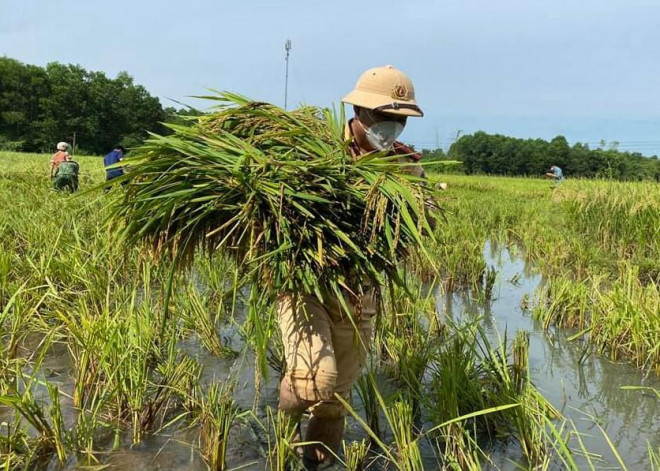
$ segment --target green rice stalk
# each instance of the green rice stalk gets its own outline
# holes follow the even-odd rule
[[[356,391],[364,408],[368,426],[377,439],[383,439],[380,422],[380,413],[381,411],[377,397],[378,392],[376,383],[372,372],[369,371],[358,378],[356,385]],[[377,446],[374,437],[370,436],[370,443]]]
[[[362,471],[366,466],[367,455],[369,451],[369,443],[364,439],[358,442],[354,441],[347,445],[345,441],[342,442],[344,453],[344,463],[347,471]]]
[[[362,286],[382,286],[387,278],[402,284],[396,269],[413,247],[419,247],[423,232],[432,233],[425,213],[434,193],[421,179],[411,176],[397,158],[374,153],[355,160],[350,156],[344,134],[344,119],[331,111],[308,107],[289,112],[268,104],[252,102],[244,97],[225,92],[214,98],[220,102],[217,113],[200,117],[192,126],[169,125],[174,134],[167,136],[153,136],[127,160],[131,170],[122,180],[128,182],[125,193],[112,208],[113,223],[127,243],[146,243],[159,256],[166,256],[182,267],[191,264],[195,251],[218,252],[234,262],[247,279],[273,295],[281,291],[344,297],[346,293],[359,295]]]
[[[188,328],[196,332],[202,344],[208,351],[221,358],[235,358],[238,354],[229,347],[223,344],[219,336],[216,320],[212,316],[211,310],[209,304],[210,299],[206,297],[203,298],[197,290],[189,287],[180,295],[180,303],[185,311],[184,318]]]
[[[201,447],[203,455],[210,469],[216,471],[226,470],[226,457],[230,431],[236,420],[241,414],[237,405],[232,396],[233,390],[232,385],[213,383],[206,396],[202,395],[199,404],[199,421],[201,425],[200,434]]]
[[[271,471],[286,471],[291,470],[304,469],[295,448],[303,444],[295,442],[299,437],[299,431],[298,424],[291,420],[291,418],[279,409],[275,415],[270,407],[267,410],[267,417],[269,425],[272,429],[273,433],[272,442],[270,434],[268,438],[268,466]]]
[[[660,445],[656,445],[654,450],[654,447],[649,441],[648,446],[649,461],[651,465],[651,471],[660,471]]]

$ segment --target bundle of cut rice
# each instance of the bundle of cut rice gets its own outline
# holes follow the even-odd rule
[[[396,268],[411,248],[420,246],[423,232],[431,233],[425,210],[432,192],[420,179],[409,175],[399,158],[375,154],[356,159],[350,155],[344,133],[344,120],[331,110],[305,107],[289,112],[270,104],[253,102],[243,97],[225,92],[212,98],[221,101],[216,112],[199,117],[189,126],[170,125],[173,135],[153,136],[132,154],[125,192],[113,209],[113,219],[127,242],[147,244],[180,265],[189,264],[196,249],[220,253],[233,259],[251,281],[271,292],[315,293],[322,297],[322,292],[357,291],[364,285],[380,286],[388,280],[400,283]]]

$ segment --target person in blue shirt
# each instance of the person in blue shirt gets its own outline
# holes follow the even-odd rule
[[[549,177],[553,178],[555,182],[555,186],[557,186],[562,183],[564,179],[562,170],[560,167],[552,165],[550,169],[550,172],[545,175]]]
[[[113,150],[104,156],[104,167],[106,167],[106,178],[106,182],[112,180],[121,176],[125,173],[122,167],[110,168],[109,170],[107,167],[119,163],[123,158],[126,151],[124,147],[120,145],[113,147]],[[105,192],[109,191],[110,187],[106,187]],[[123,185],[125,182],[122,182]]]

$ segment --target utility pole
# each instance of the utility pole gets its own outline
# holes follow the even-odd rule
[[[285,43],[286,59],[286,66],[285,85],[285,89],[284,108],[286,111],[288,102],[288,85],[289,65],[289,61],[290,51],[292,47],[291,39],[287,39]]]

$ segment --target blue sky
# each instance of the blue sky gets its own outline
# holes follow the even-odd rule
[[[289,104],[302,102],[325,106],[337,102],[351,88],[362,71],[375,65],[394,64],[412,77],[425,118],[411,120],[402,138],[418,147],[448,146],[457,134],[481,130],[521,137],[551,138],[558,134],[596,146],[601,139],[620,142],[619,148],[660,155],[660,0],[465,0],[443,1],[417,0],[343,1],[190,0],[184,1],[0,0],[0,54],[40,66],[52,61],[78,64],[90,70],[103,70],[111,76],[124,69],[168,106],[168,98],[195,103],[186,96],[203,93],[207,87],[229,90],[282,105],[284,96],[284,42],[289,37],[293,43],[290,66]]]

